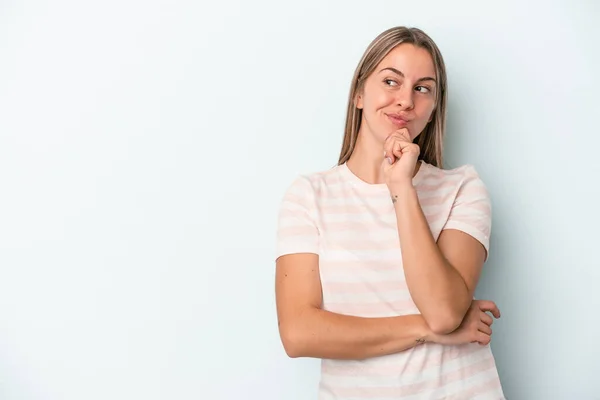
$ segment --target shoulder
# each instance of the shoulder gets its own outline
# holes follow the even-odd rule
[[[424,174],[424,178],[431,180],[435,180],[460,182],[464,180],[481,179],[477,170],[473,164],[464,164],[457,167],[443,169],[427,163],[423,162],[422,166]]]
[[[286,225],[303,224],[308,224],[314,227],[314,222],[317,216],[319,205],[326,196],[326,188],[334,182],[339,181],[338,174],[338,167],[334,167],[329,170],[297,174],[287,186],[280,201],[280,207],[279,216],[280,224]]]
[[[483,181],[475,166],[472,164],[465,164],[457,167],[445,169],[437,167],[427,163],[423,163],[421,167],[423,170],[419,182],[441,186],[441,185],[459,187],[471,184],[486,186]]]
[[[473,164],[465,164],[457,167],[445,169],[439,168],[432,165],[424,163],[421,167],[424,171],[418,182],[418,187],[420,186],[422,191],[433,192],[430,194],[443,196],[448,199],[448,196],[457,199],[474,198],[489,201],[489,195],[487,187],[476,168]]]

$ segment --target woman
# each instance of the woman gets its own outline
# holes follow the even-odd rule
[[[367,48],[355,72],[349,97],[344,139],[338,165],[327,171],[299,176],[286,192],[280,210],[277,242],[276,297],[280,333],[285,350],[290,357],[314,357],[322,359],[319,399],[483,399],[496,400],[504,398],[494,359],[489,346],[493,316],[499,318],[499,310],[493,302],[477,300],[473,297],[483,264],[487,258],[491,225],[491,204],[486,188],[472,165],[446,170],[442,168],[442,141],[445,128],[447,89],[444,61],[435,43],[420,29],[397,27],[383,32]]]

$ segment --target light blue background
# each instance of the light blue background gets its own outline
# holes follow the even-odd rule
[[[473,162],[489,187],[494,207],[492,250],[477,295],[497,301],[504,316],[494,324],[492,346],[509,400],[600,400],[600,317],[600,262],[598,256],[600,141],[598,137],[600,48],[599,5],[592,1],[515,2],[317,1],[158,1],[112,0],[100,2],[4,0],[0,6],[0,398],[6,400],[228,399],[303,400],[316,398],[318,360],[287,359],[279,341],[274,306],[274,268],[275,220],[281,194],[297,174],[329,168],[336,162],[340,147],[345,106],[352,73],[365,47],[381,31],[395,25],[419,26],[435,38],[446,59],[450,83],[449,125],[446,148],[448,167]]]

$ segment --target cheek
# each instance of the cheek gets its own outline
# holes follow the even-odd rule
[[[394,103],[395,101],[395,96],[390,92],[384,91],[380,91],[379,95],[377,98],[378,102],[377,103],[380,109],[381,108],[386,107]]]
[[[419,119],[423,120],[424,125],[428,122],[432,115],[434,110],[435,104],[435,103],[431,101],[427,101],[422,104],[420,108],[419,117],[420,115]]]
[[[372,112],[375,112],[382,108],[390,105],[394,100],[394,96],[390,93],[384,90],[371,90],[368,97],[365,98],[365,105],[368,110]]]

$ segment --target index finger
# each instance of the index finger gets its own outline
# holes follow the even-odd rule
[[[480,301],[479,303],[479,307],[481,311],[490,311],[495,318],[500,318],[500,313],[499,309],[496,304],[492,301]]]
[[[409,128],[401,128],[393,131],[387,136],[385,141],[388,141],[391,137],[396,136],[398,136],[405,140],[410,141],[410,133],[408,129]]]

